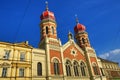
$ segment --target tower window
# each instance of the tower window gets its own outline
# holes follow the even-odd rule
[[[54,27],[52,27],[52,34],[54,34]]]
[[[86,40],[88,44],[89,42],[88,38],[87,37]]]
[[[71,62],[67,60],[66,63],[66,72],[67,76],[71,76]]]
[[[37,74],[38,76],[42,76],[42,64],[39,62],[38,61],[37,68]]]
[[[59,61],[56,59],[54,59],[54,73],[55,75],[59,75],[60,71],[59,73]]]
[[[48,27],[46,25],[46,34],[48,34]]]
[[[83,37],[82,40],[83,44],[85,44],[85,39]]]
[[[2,77],[6,77],[7,75],[7,68],[5,66],[2,71]]]

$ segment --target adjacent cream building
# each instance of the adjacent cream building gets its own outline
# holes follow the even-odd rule
[[[31,71],[32,67],[32,47],[27,44],[27,42],[18,43],[12,44],[13,43],[0,42],[0,80],[30,80],[30,79],[32,75]]]
[[[120,80],[120,68],[118,63],[117,62],[113,62],[108,60],[103,59],[98,57],[98,59],[101,65],[100,66],[101,71],[102,69],[102,74],[105,78],[106,77],[107,80]],[[104,80],[104,79],[103,78],[103,80]]]
[[[46,80],[46,65],[47,67],[46,61],[46,57],[45,50],[41,49],[37,49],[35,47],[32,51],[32,80]],[[39,69],[38,70],[38,68],[39,68]]]

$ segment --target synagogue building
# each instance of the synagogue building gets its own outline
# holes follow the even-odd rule
[[[38,48],[35,48],[29,45],[28,41],[17,43],[0,42],[0,80],[120,80],[120,69],[118,65],[118,63],[110,61],[100,58],[97,57],[95,50],[91,46],[89,39],[88,33],[86,31],[86,27],[82,24],[78,22],[78,19],[76,19],[76,23],[74,27],[74,36],[70,31],[68,34],[68,41],[64,44],[60,44],[63,42],[58,38],[57,31],[57,22],[56,22],[54,13],[49,10],[47,5],[45,11],[41,12],[40,19],[40,40]],[[75,39],[72,38],[74,37]]]

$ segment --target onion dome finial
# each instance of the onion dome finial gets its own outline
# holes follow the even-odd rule
[[[78,19],[77,15],[75,15],[76,19],[76,26],[74,28],[75,33],[76,33],[80,31],[85,31],[85,29],[86,29],[84,25],[80,24]]]
[[[76,23],[79,23],[78,17],[76,13],[75,15],[76,19]]]
[[[56,20],[55,19],[54,13],[48,10],[48,2],[46,0],[45,4],[46,2],[46,10],[44,11],[43,12],[40,17],[41,20],[46,19]]]
[[[48,7],[48,1],[45,2],[46,6],[46,7],[47,12],[49,8]]]

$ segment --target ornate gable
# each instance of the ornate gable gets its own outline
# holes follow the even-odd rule
[[[12,44],[19,47],[30,48],[34,48],[32,46],[28,45],[28,42],[24,41],[26,42],[16,43]]]
[[[65,45],[64,44],[62,48],[63,50],[63,54],[64,58],[68,58],[72,60],[73,59],[80,60],[82,60],[80,59],[85,60],[85,56],[83,50],[73,41],[75,40],[69,40]]]
[[[11,64],[7,62],[2,62],[4,63],[0,63],[0,67],[10,67]]]

